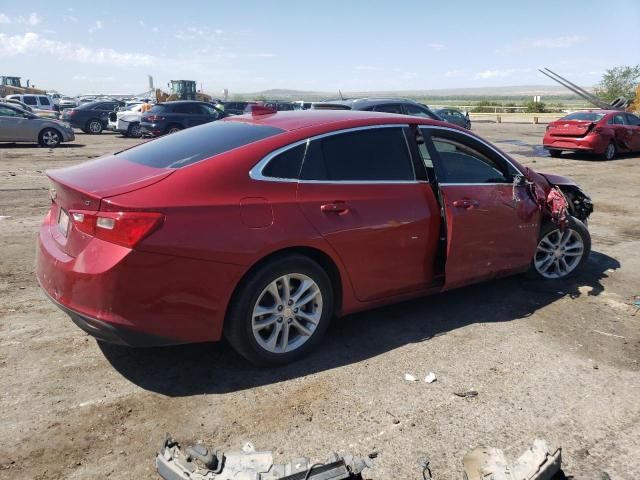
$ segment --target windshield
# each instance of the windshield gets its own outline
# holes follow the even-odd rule
[[[281,129],[273,127],[239,122],[230,122],[218,121],[185,130],[179,133],[163,137],[115,154],[130,161],[157,168],[180,168],[248,144],[282,133]]]
[[[568,120],[587,121],[594,122],[598,121],[606,115],[604,113],[586,112],[574,112],[574,113],[567,115],[560,120]]]

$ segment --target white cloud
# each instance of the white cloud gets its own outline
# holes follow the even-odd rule
[[[487,70],[482,72],[478,72],[475,76],[476,79],[487,79],[502,78],[511,76],[519,70],[515,69],[507,69],[505,70]]]
[[[6,14],[0,13],[0,24],[10,24],[11,22],[11,20]]]
[[[528,40],[526,43],[533,47],[538,48],[547,48],[551,49],[560,48],[566,48],[586,41],[587,37],[579,35],[567,35],[563,36],[549,38],[540,38]]]
[[[370,65],[359,65],[355,67],[355,69],[361,71],[374,71],[378,70],[378,67]]]
[[[466,71],[464,70],[450,70],[446,72],[445,73],[445,77],[451,78],[460,77],[466,74]]]
[[[434,50],[443,50],[445,47],[445,45],[440,43],[430,43],[429,42],[428,47]]]
[[[145,26],[145,24],[144,20],[139,20],[138,22],[140,26],[144,28]]]
[[[217,35],[221,35],[224,34],[224,30],[220,29],[216,29],[215,32]]]
[[[63,17],[63,21],[66,23],[76,23],[78,22],[78,18],[72,15],[64,15]]]
[[[40,16],[39,16],[35,13],[31,13],[26,21],[27,25],[35,26],[41,23],[42,20]]]
[[[158,33],[159,32],[159,28],[157,27],[153,27],[152,30],[154,33]]]
[[[87,31],[90,33],[100,30],[103,28],[103,23],[101,20],[97,20],[94,25],[94,27],[92,27]]]
[[[272,53],[256,53],[252,54],[248,54],[249,57],[268,58],[272,58],[277,56],[276,54]]]
[[[132,52],[119,52],[109,48],[91,49],[78,44],[45,39],[41,37],[36,33],[29,32],[22,35],[8,36],[0,32],[0,57],[12,57],[18,55],[50,55],[60,60],[99,65],[128,66],[144,66],[155,65],[159,63],[159,58],[150,55]]]

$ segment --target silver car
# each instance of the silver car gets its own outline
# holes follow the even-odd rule
[[[41,118],[12,105],[5,103],[0,103],[0,142],[32,142],[37,143],[44,147],[53,148],[57,147],[61,142],[73,141],[75,138],[73,130],[69,124],[64,122],[52,119]]]

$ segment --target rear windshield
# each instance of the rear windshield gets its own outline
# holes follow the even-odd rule
[[[584,112],[576,112],[568,115],[562,118],[562,120],[568,120],[587,121],[594,122],[598,121],[606,115],[604,113]]]
[[[180,168],[239,147],[282,133],[284,130],[275,127],[238,122],[232,122],[216,121],[156,139],[116,154],[132,162],[158,168]]]
[[[172,112],[169,106],[167,105],[155,105],[147,112],[153,114]]]

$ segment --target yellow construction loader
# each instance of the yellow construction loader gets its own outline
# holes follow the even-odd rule
[[[161,102],[177,100],[196,100],[208,102],[211,101],[212,97],[196,90],[196,82],[191,80],[171,80],[168,85],[171,93],[167,93],[159,89],[154,90],[157,102]]]
[[[42,95],[46,94],[46,90],[37,89],[29,86],[30,81],[27,81],[27,86],[21,86],[21,77],[0,76],[0,97],[5,97],[9,95],[18,94],[31,94]]]

